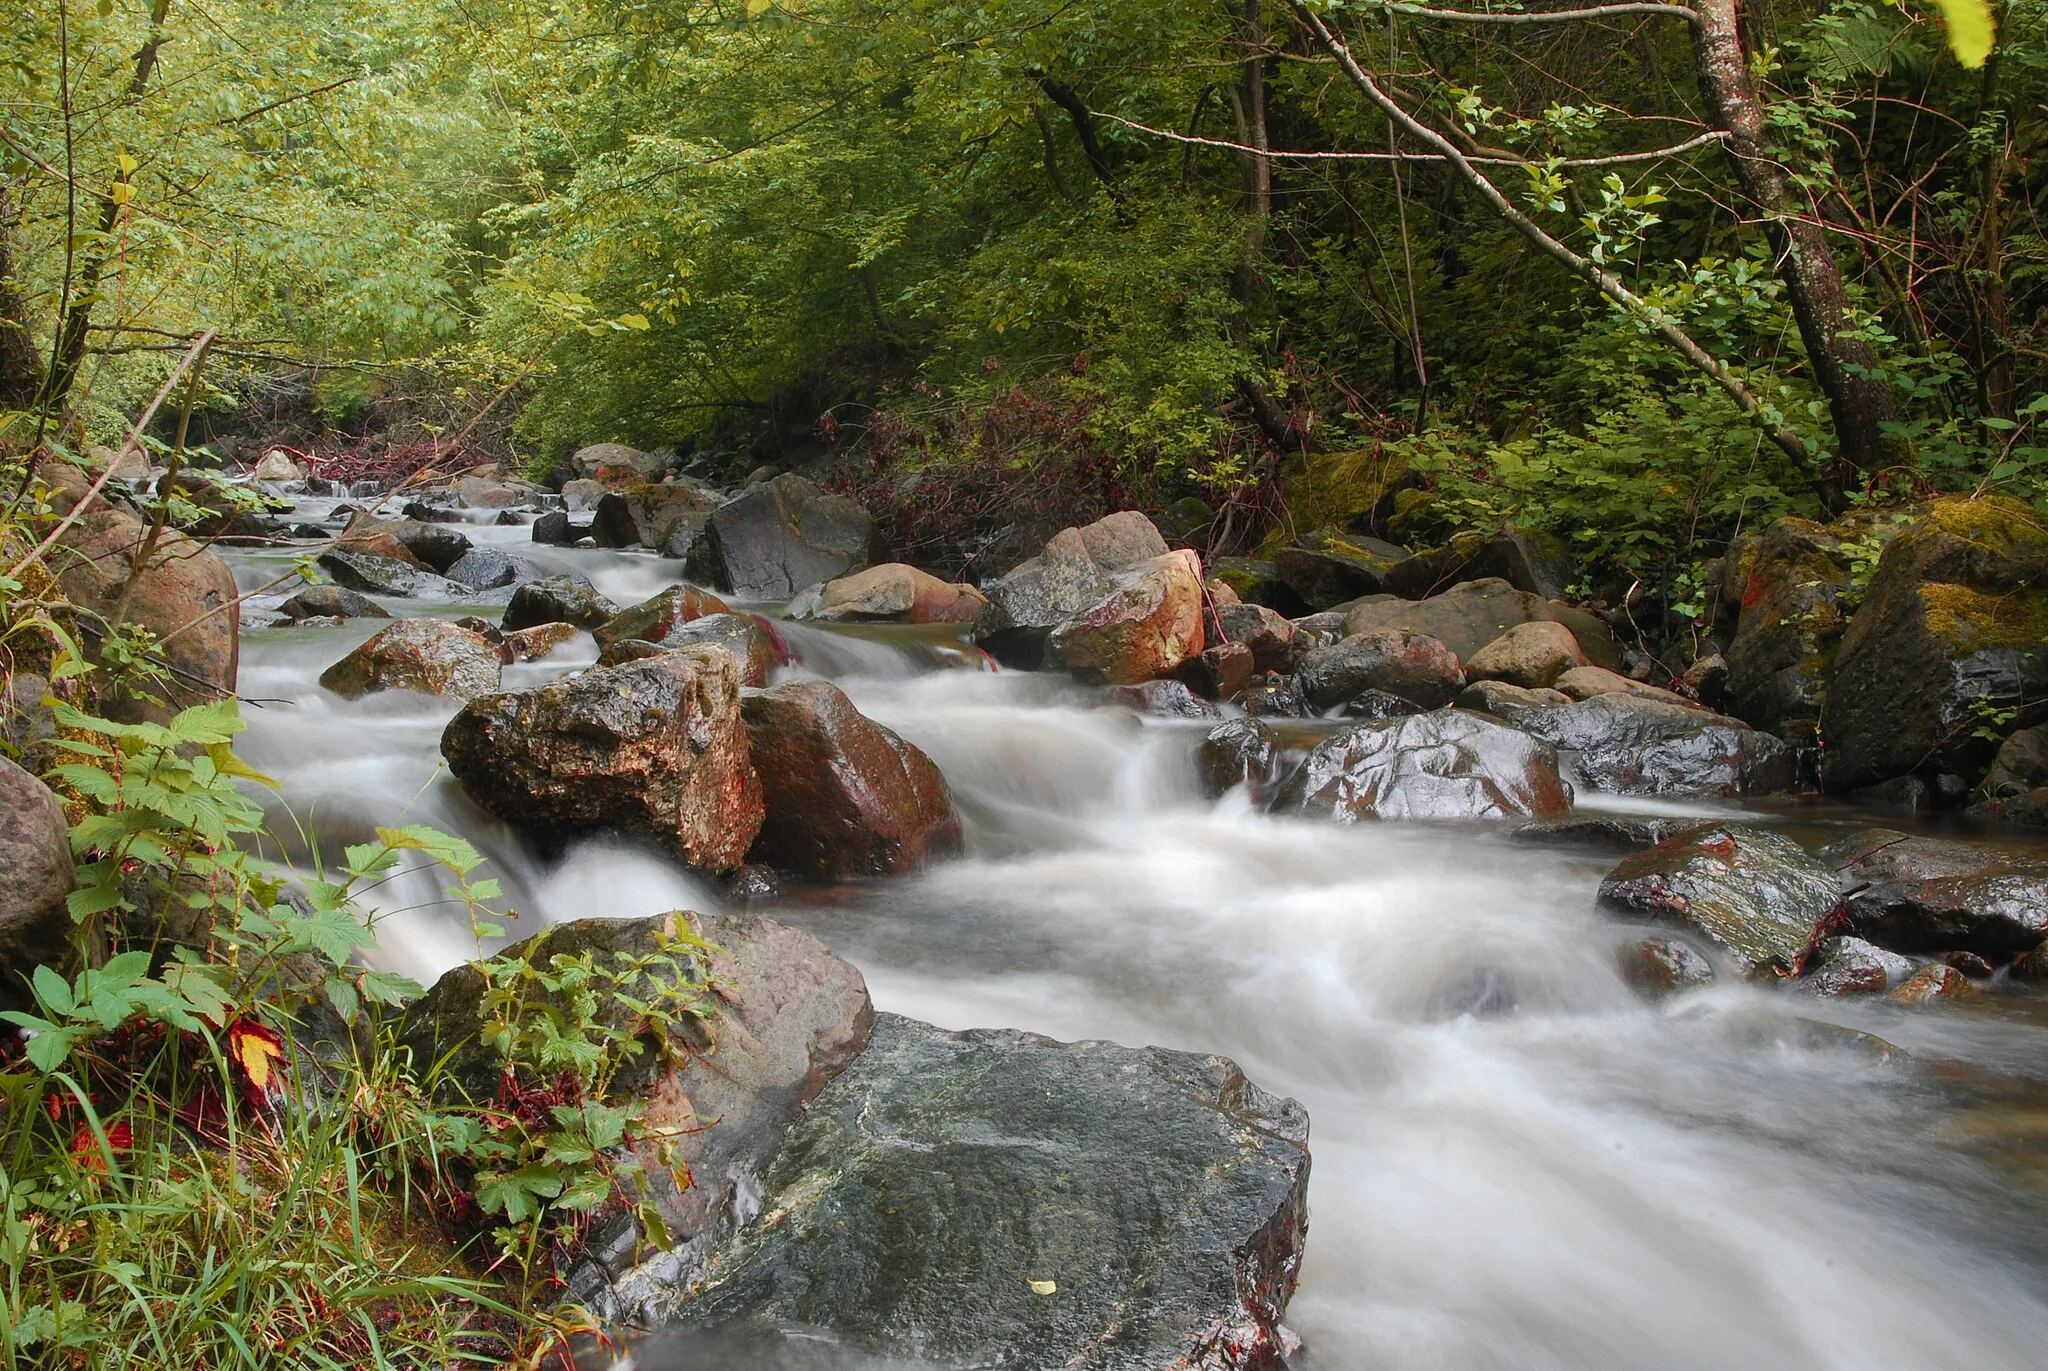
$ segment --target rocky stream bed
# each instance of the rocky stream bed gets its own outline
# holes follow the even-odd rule
[[[1278,566],[1210,567],[1132,512],[1056,535],[1038,556],[976,588],[873,560],[863,515],[790,475],[730,495],[622,469],[599,452],[562,492],[466,483],[364,519],[357,493],[276,486],[296,533],[341,538],[308,588],[284,539],[225,553],[247,601],[225,670],[247,703],[246,760],[280,780],[304,829],[336,848],[401,815],[466,835],[491,857],[522,936],[628,946],[677,911],[724,951],[719,1046],[652,1090],[718,1122],[690,1141],[693,1188],[659,1196],[677,1245],[651,1253],[615,1224],[568,1274],[570,1295],[637,1329],[636,1367],[1411,1368],[2038,1367],[2048,1336],[2047,842],[1987,810],[1935,819],[1911,808],[1967,764],[1944,719],[1959,681],[2037,671],[2040,645],[1997,626],[1947,649],[1921,630],[1974,633],[1960,598],[2033,595],[2026,549],[1939,515],[1837,646],[1843,691],[1801,694],[1797,598],[1740,653],[1675,691],[1646,685],[1602,618],[1563,601],[1541,559],[1511,540],[1451,555],[1298,548]],[[424,872],[385,887],[381,958],[437,987],[408,1020],[424,1047],[462,1039],[470,938]],[[1777,715],[1835,717],[1831,800],[1795,726],[1754,729],[1760,699]],[[1996,804],[2023,819],[2046,781],[2018,736]],[[1873,730],[1871,672],[1918,662]],[[1884,760],[1915,727],[1931,739],[1906,769]]]

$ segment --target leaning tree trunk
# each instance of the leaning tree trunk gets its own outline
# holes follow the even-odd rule
[[[1728,135],[1723,144],[1743,192],[1764,216],[1779,260],[1779,272],[1817,380],[1827,400],[1843,465],[1866,474],[1884,466],[1882,425],[1898,416],[1889,386],[1876,377],[1877,357],[1864,340],[1843,334],[1847,324],[1846,291],[1820,221],[1796,202],[1787,171],[1764,149],[1763,110],[1751,80],[1738,28],[1736,0],[1696,0],[1698,18],[1693,28],[1698,83],[1714,124]],[[1824,484],[1837,490],[1844,472],[1837,472]]]

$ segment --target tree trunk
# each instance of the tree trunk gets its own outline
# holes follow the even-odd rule
[[[97,235],[72,284],[70,303],[60,321],[51,368],[41,395],[41,406],[52,414],[64,408],[83,361],[100,281],[114,254],[110,244],[120,220],[121,202],[111,195],[103,204],[97,223]],[[165,38],[165,25],[171,0],[152,0],[149,37],[137,53],[125,103],[134,104],[146,93]],[[125,169],[116,174],[115,185],[125,187],[129,178]]]
[[[0,411],[26,411],[33,406],[42,388],[42,362],[31,331],[26,297],[16,273],[21,269],[17,256],[19,214],[8,188],[0,183]]]
[[[1795,191],[1785,170],[1764,149],[1763,109],[1753,86],[1739,30],[1736,0],[1698,0],[1694,39],[1697,80],[1715,126],[1730,135],[1723,143],[1742,191],[1765,218],[1779,262],[1779,271],[1818,383],[1826,397],[1837,438],[1840,462],[1856,472],[1871,473],[1885,465],[1882,425],[1898,417],[1890,388],[1874,375],[1878,359],[1865,341],[1842,335],[1848,323],[1844,286],[1822,224],[1803,204],[1795,203]],[[1823,484],[1836,487],[1846,472],[1837,472]]]

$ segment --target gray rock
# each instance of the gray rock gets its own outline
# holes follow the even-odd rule
[[[363,594],[338,585],[309,586],[280,604],[280,612],[290,619],[330,618],[343,619],[355,617],[390,618],[390,612]]]
[[[1841,892],[1832,870],[1785,836],[1751,825],[1714,824],[1693,829],[1621,861],[1600,884],[1599,902],[1605,908],[1690,929],[1723,951],[1741,975],[1760,979],[1797,973],[1812,949],[1823,924],[1841,905]]]
[[[465,699],[498,690],[503,658],[498,644],[481,634],[446,621],[434,619],[404,619],[387,626],[321,674],[320,685],[348,699],[394,688]]]
[[[1347,614],[1347,629],[1353,633],[1389,626],[1442,639],[1463,662],[1516,624],[1548,620],[1562,623],[1571,631],[1589,662],[1612,670],[1621,667],[1620,654],[1607,625],[1592,614],[1517,588],[1496,577],[1462,583],[1422,601],[1385,600],[1354,607]]]
[[[1511,527],[1489,536],[1476,533],[1459,534],[1444,548],[1417,552],[1388,571],[1385,588],[1410,600],[1420,600],[1459,584],[1490,578],[1503,580],[1515,588],[1549,599],[1562,598],[1576,570],[1568,546],[1553,534]]]
[[[618,615],[618,608],[586,581],[559,576],[520,584],[514,591],[502,621],[502,628],[511,631],[551,622],[569,623],[581,628],[595,629]]]
[[[1509,720],[1525,711],[1571,704],[1571,697],[1550,688],[1528,688],[1494,680],[1481,680],[1470,683],[1460,694],[1455,702],[1458,707],[1483,711]]]
[[[1513,841],[1547,845],[1574,846],[1622,851],[1650,848],[1680,834],[1702,826],[1703,820],[1691,817],[1674,817],[1600,814],[1576,814],[1567,818],[1552,820],[1533,820],[1515,827],[1507,836]]]
[[[1801,982],[1801,987],[1813,993],[1833,997],[1853,994],[1880,993],[1903,984],[1913,976],[1917,966],[1911,959],[1880,948],[1860,938],[1836,935],[1822,941],[1817,953],[1818,968]]]
[[[1165,539],[1143,514],[1126,510],[1082,527],[1065,529],[1048,541],[1040,555],[1025,561],[983,589],[989,602],[976,616],[973,632],[977,642],[1006,664],[1033,670],[1043,663],[1047,641],[1053,631],[1104,597],[1119,573],[1128,573],[1167,554]]]
[[[69,939],[73,925],[65,904],[74,882],[74,868],[68,841],[68,825],[60,801],[43,782],[10,761],[0,757],[0,1006],[17,1007],[32,1000],[26,984],[36,965],[49,965],[62,969],[70,964]]]
[[[612,481],[652,482],[661,479],[669,460],[662,453],[641,451],[619,443],[606,442],[586,446],[575,451],[565,462],[563,472],[572,478]]]
[[[2033,949],[2048,937],[2048,855],[2036,849],[1907,834],[1885,829],[1869,829],[1824,848],[1820,856],[1836,865],[1848,889],[1847,910],[1855,934],[1894,951],[1926,954],[1965,950],[2002,962]]]
[[[1214,703],[1195,694],[1186,683],[1176,680],[1153,680],[1137,684],[1113,687],[1109,694],[1116,703],[1140,714],[1166,718],[1195,719],[1218,719],[1222,713]]]
[[[1225,723],[1207,733],[1197,756],[1204,793],[1215,799],[1240,784],[1249,784],[1254,800],[1261,799],[1275,781],[1280,754],[1279,744],[1272,730],[1255,718],[1246,717]]]
[[[316,563],[336,584],[362,593],[402,598],[461,600],[470,595],[468,588],[439,575],[407,564],[394,558],[335,550],[323,554]]]
[[[628,1072],[621,1085],[643,1099],[647,1129],[678,1128],[670,1144],[691,1184],[681,1190],[653,1140],[637,1148],[648,1195],[671,1232],[666,1261],[701,1271],[715,1244],[758,1216],[768,1166],[804,1107],[867,1043],[874,1013],[861,974],[809,934],[747,914],[701,914],[689,911],[642,920],[583,920],[553,926],[512,951],[539,960],[588,953],[652,956],[679,933],[701,938],[715,949],[705,966],[718,991],[707,999],[710,1021],[671,1020],[667,1027],[678,1051]],[[448,1060],[443,1078],[481,1104],[495,1098],[500,1068],[497,1056],[479,1039],[477,1015],[484,989],[481,976],[467,964],[448,973],[406,1012],[400,1033],[417,1060]],[[610,1279],[599,1251],[572,1267],[568,1295],[609,1313]],[[623,1026],[630,1011],[613,1005],[602,1011],[611,1023]]]
[[[1369,819],[1452,820],[1510,817],[1560,817],[1571,809],[1571,789],[1559,777],[1555,750],[1546,743],[1481,715],[1457,710],[1440,711],[1361,725],[1331,737],[1316,747],[1288,785],[1282,802],[1310,815],[1352,822]]]
[[[1976,735],[1981,709],[2037,710],[2048,695],[2048,522],[2038,510],[2006,497],[1937,500],[1920,522],[1890,541],[1840,644],[1821,718],[1823,780],[1830,791],[1852,791],[1905,775],[1981,775],[1992,759],[1993,746]]]
[[[721,1249],[705,1283],[688,1295],[656,1279],[626,1279],[627,1304],[644,1319],[719,1329],[814,1329],[859,1352],[910,1354],[936,1365],[1086,1371],[1276,1371],[1292,1340],[1279,1325],[1297,1278],[1306,1227],[1307,1117],[1298,1104],[1266,1095],[1225,1058],[1091,1042],[1067,1044],[1016,1031],[949,1032],[881,1013],[867,1049],[819,1095],[772,1164],[762,1218]]]
[[[875,536],[873,519],[854,500],[825,492],[800,476],[785,473],[715,508],[686,563],[692,577],[747,600],[787,601],[800,590],[870,564]]]
[[[1444,643],[1427,635],[1395,629],[1377,629],[1351,635],[1333,646],[1309,653],[1302,661],[1296,682],[1312,708],[1327,709],[1342,704],[1369,689],[1383,690],[1409,700],[1426,710],[1450,704],[1465,684],[1459,660]]]
[[[742,687],[762,688],[778,661],[775,645],[766,630],[751,616],[729,613],[714,613],[674,625],[658,640],[607,637],[599,661],[606,666],[696,644],[707,644],[725,651],[734,658]]]
[[[407,519],[386,526],[399,543],[425,566],[438,573],[445,573],[473,547],[468,535],[444,523],[419,521]]]
[[[1287,547],[1275,553],[1274,561],[1284,585],[1314,610],[1322,610],[1361,597],[1390,591],[1389,576],[1405,555],[1401,550],[1369,538],[1328,543],[1319,548]]]
[[[540,570],[533,563],[506,553],[498,548],[486,546],[472,548],[445,568],[447,578],[474,591],[496,589],[540,578]]]
[[[1798,781],[1796,754],[1780,739],[1731,719],[1681,705],[1619,694],[1606,694],[1555,707],[1512,712],[1513,725],[1573,753],[1575,775],[1596,789],[1626,795],[1676,794],[1722,796],[1765,794],[1792,788]]]
[[[1981,787],[1979,800],[1972,808],[1972,812],[2025,828],[2048,828],[2048,725],[2040,725],[2015,732],[2005,739]]]
[[[651,837],[690,865],[721,872],[741,864],[763,821],[762,787],[749,756],[734,659],[721,649],[698,645],[610,668],[596,668],[534,688],[486,695],[469,701],[446,726],[440,744],[452,773],[472,800],[497,817],[552,838],[609,828]]]
[[[1290,670],[1293,665],[1292,643],[1296,630],[1292,623],[1267,606],[1255,604],[1218,605],[1214,613],[1220,641],[1239,644],[1251,649],[1256,671]]]
[[[1618,949],[1617,964],[1622,977],[1640,997],[1653,1001],[1663,1000],[1684,991],[1712,984],[1716,978],[1710,958],[1681,938],[1648,935],[1627,941]]]

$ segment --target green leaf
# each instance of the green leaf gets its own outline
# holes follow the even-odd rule
[[[34,1035],[26,1044],[25,1054],[30,1063],[46,1074],[54,1073],[62,1067],[68,1059],[79,1033],[72,1029],[55,1029]]]
[[[75,1006],[71,985],[65,978],[48,965],[37,965],[32,976],[32,982],[38,1000],[58,1016],[70,1016]]]

